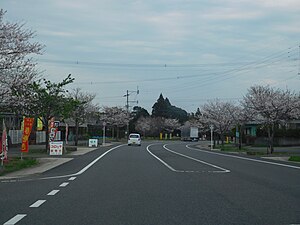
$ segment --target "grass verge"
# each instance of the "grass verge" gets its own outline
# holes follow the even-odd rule
[[[23,160],[22,160],[18,157],[12,157],[14,158],[9,158],[9,161],[4,163],[4,166],[1,168],[0,166],[0,176],[8,173],[16,171],[33,166],[38,164],[38,161],[34,158],[23,158]]]
[[[300,156],[291,156],[289,159],[289,161],[298,162],[300,162]]]
[[[243,148],[239,149],[238,146],[226,144],[222,145],[224,146],[220,145],[216,145],[215,149],[216,148],[217,149],[221,149],[221,151],[234,152],[244,152],[248,149],[241,147]]]

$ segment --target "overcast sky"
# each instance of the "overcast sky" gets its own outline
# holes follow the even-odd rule
[[[132,91],[139,89],[139,96],[131,91],[129,101],[138,101],[140,106],[151,112],[151,108],[161,92],[171,103],[192,113],[208,100],[218,98],[225,101],[238,101],[247,93],[247,89],[254,85],[270,85],[277,88],[300,91],[300,0],[152,0],[143,1],[135,0],[69,0],[1,0],[0,7],[7,11],[5,19],[12,22],[26,23],[25,27],[36,31],[35,40],[45,45],[44,53],[40,56],[34,56],[38,61],[38,67],[45,77],[56,82],[60,81],[70,73],[76,80],[69,88],[81,87],[83,91],[97,94],[95,102],[102,106],[125,106],[127,100],[123,96],[127,90]]]

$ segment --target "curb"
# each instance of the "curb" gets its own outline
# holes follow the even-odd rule
[[[102,147],[103,146],[98,146],[97,148],[83,147],[78,147],[76,151],[66,154],[61,157],[52,157],[44,156],[46,157],[37,158],[38,162],[38,164],[32,167],[5,174],[6,175],[0,176],[0,180],[16,179],[21,178],[27,177],[33,175],[40,174],[45,172],[56,167],[68,162],[72,160],[77,156],[83,155],[98,149]],[[110,145],[112,144],[108,144],[104,146],[103,147],[111,146]],[[71,156],[72,157],[67,157],[67,156]]]

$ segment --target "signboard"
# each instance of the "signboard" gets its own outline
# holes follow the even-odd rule
[[[28,144],[29,137],[31,132],[34,121],[34,118],[24,118],[23,123],[23,132],[22,141],[21,152],[28,152],[29,149]]]
[[[89,139],[89,147],[95,147],[93,146],[97,147],[98,145],[98,139]]]
[[[63,142],[50,142],[50,155],[62,155],[63,153]]]

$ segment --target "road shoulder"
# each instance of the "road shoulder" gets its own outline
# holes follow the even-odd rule
[[[77,151],[71,152],[62,156],[48,157],[41,157],[37,158],[38,164],[32,167],[9,173],[2,176],[0,176],[0,180],[13,179],[23,178],[26,177],[33,175],[41,174],[49,170],[59,166],[68,162],[74,159],[74,157],[86,154],[99,148],[79,147],[78,146]]]

